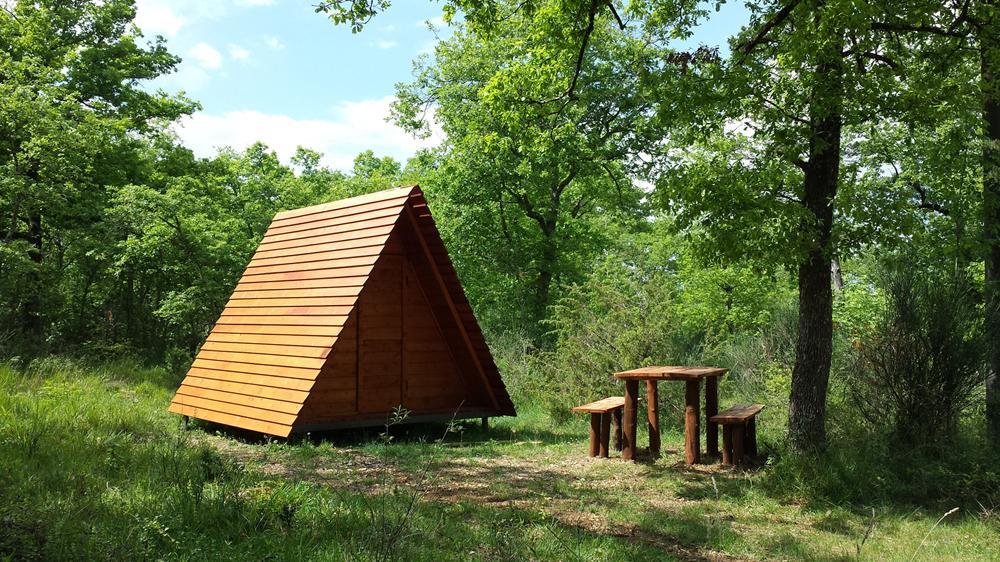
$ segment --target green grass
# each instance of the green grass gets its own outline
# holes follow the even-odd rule
[[[288,443],[247,441],[202,425],[188,432],[165,409],[178,379],[159,369],[148,369],[126,362],[94,367],[54,358],[32,365],[25,373],[0,365],[0,560],[128,559],[489,560],[662,560],[722,556],[741,558],[838,560],[854,558],[867,529],[874,528],[861,550],[862,560],[996,560],[1000,555],[995,462],[972,443],[962,445],[963,454],[941,460],[919,458],[923,466],[897,475],[887,463],[887,447],[847,447],[810,462],[780,451],[780,422],[762,423],[762,442],[773,453],[775,464],[753,472],[725,470],[713,465],[692,470],[680,465],[681,434],[665,419],[664,457],[639,463],[586,459],[586,422],[582,417],[560,425],[532,405],[521,405],[519,418],[495,420],[487,433],[472,425],[460,426],[440,444],[441,426],[392,427],[390,443],[371,432],[336,433]],[[938,525],[937,520],[953,506],[961,508]]]

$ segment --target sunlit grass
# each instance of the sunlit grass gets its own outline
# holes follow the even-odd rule
[[[189,432],[166,409],[177,377],[125,361],[96,367],[50,358],[22,372],[0,365],[0,556],[18,559],[244,559],[593,560],[666,559],[716,553],[752,558],[827,559],[933,560],[995,560],[1000,553],[995,498],[981,489],[989,474],[967,474],[965,487],[947,481],[983,461],[978,456],[928,466],[925,480],[909,478],[905,495],[895,498],[891,490],[861,502],[857,498],[880,484],[903,486],[856,451],[839,451],[811,464],[780,451],[777,422],[762,423],[763,440],[778,464],[751,472],[704,468],[692,470],[681,465],[682,434],[669,417],[664,420],[664,456],[638,464],[586,459],[587,421],[581,417],[557,424],[535,405],[521,404],[518,418],[493,419],[487,432],[476,423],[457,423],[442,441],[442,425],[393,426],[391,442],[379,438],[380,431],[331,433],[287,442],[243,440],[203,425]],[[939,499],[914,504],[914,495],[925,489]],[[961,508],[936,524],[955,500]],[[387,538],[396,523],[402,529],[397,540]]]

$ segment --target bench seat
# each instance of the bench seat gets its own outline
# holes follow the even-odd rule
[[[739,405],[731,407],[711,417],[710,421],[721,424],[745,423],[749,420],[754,418],[765,406],[762,404],[751,404],[749,405]]]
[[[756,426],[755,419],[764,407],[764,404],[751,404],[747,405],[736,405],[710,417],[710,421],[723,426],[722,463],[738,465],[743,462],[745,453],[751,456],[757,456]]]
[[[607,413],[619,408],[623,408],[625,401],[624,397],[610,397],[572,408],[572,412],[585,413],[598,413],[602,414]]]
[[[622,448],[622,413],[625,402],[624,397],[609,397],[597,401],[572,408],[573,412],[590,413],[590,435],[589,456],[594,457],[600,456],[606,459],[609,455],[609,444],[612,433],[614,437],[614,446],[619,452]],[[614,429],[610,427],[614,421]]]

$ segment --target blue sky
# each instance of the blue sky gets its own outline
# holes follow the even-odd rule
[[[336,26],[312,8],[310,0],[137,0],[137,24],[147,36],[163,35],[170,50],[184,59],[175,73],[158,79],[151,85],[171,92],[184,91],[204,107],[176,129],[182,141],[200,156],[210,156],[221,145],[241,149],[258,139],[268,143],[286,162],[299,144],[325,153],[327,165],[348,170],[355,155],[365,148],[403,160],[420,148],[440,142],[438,135],[425,140],[414,139],[385,120],[396,82],[410,80],[413,58],[432,49],[436,37],[426,24],[429,19],[446,36],[447,30],[440,20],[440,4],[427,0],[396,0],[388,11],[378,16],[358,35],[345,26]],[[677,46],[724,45],[726,38],[746,22],[747,14],[741,3],[727,5],[700,28],[694,38]]]

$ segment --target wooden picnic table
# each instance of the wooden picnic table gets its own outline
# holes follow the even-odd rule
[[[647,391],[647,414],[649,429],[649,450],[654,456],[660,453],[660,436],[658,393],[657,382],[662,381],[684,381],[686,385],[685,400],[685,462],[690,465],[700,462],[699,398],[702,378],[706,381],[705,411],[707,435],[706,442],[708,455],[718,455],[718,425],[709,419],[718,413],[718,379],[729,369],[712,367],[670,366],[651,366],[615,373],[615,377],[625,382],[625,399],[623,419],[622,460],[634,460],[636,452],[638,389],[639,381],[646,381]]]

